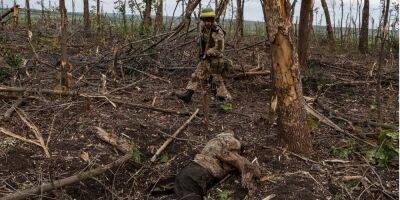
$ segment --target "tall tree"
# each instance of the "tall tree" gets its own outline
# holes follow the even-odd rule
[[[155,21],[155,25],[154,28],[156,33],[163,29],[163,0],[157,0],[156,15]]]
[[[244,0],[237,0],[237,4],[236,21],[236,26],[237,24],[235,35],[237,40],[240,40],[241,36],[242,38],[244,34],[244,21],[243,17],[244,5]]]
[[[341,0],[341,5],[340,3],[341,9],[341,16],[340,27],[340,31],[341,45],[343,45],[343,26],[344,10],[344,2],[345,1]]]
[[[13,11],[13,17],[14,23],[14,27],[18,27],[19,17],[19,7],[17,5],[16,0],[14,0]]]
[[[67,37],[67,11],[65,5],[65,0],[59,0],[59,9],[61,17],[60,19],[61,21],[60,23],[61,27],[60,42],[61,50],[60,71],[61,72],[60,77],[60,86],[64,89],[68,89],[69,85],[69,81],[68,74],[67,70],[71,72],[69,61],[68,63],[67,50],[67,41],[66,43]]]
[[[101,14],[100,7],[100,0],[96,0],[96,14],[97,30],[97,34],[100,34],[101,28],[101,23],[100,18]]]
[[[384,8],[383,23],[380,39],[381,43],[378,60],[377,75],[377,92],[376,96],[377,100],[378,120],[380,122],[382,122],[382,111],[381,107],[382,97],[382,92],[381,94],[382,86],[381,84],[382,80],[382,67],[385,53],[384,54],[385,48],[385,42],[388,30],[388,17],[390,2],[390,0],[386,0],[386,4]]]
[[[307,67],[308,52],[309,44],[310,33],[312,24],[313,4],[314,4],[313,0],[303,0],[301,3],[300,17],[298,37],[298,50],[299,62],[302,69],[305,70]]]
[[[327,5],[326,0],[321,0],[321,3],[324,11],[326,22],[326,27],[328,35],[328,39],[332,45],[333,43],[334,45],[334,35],[332,26],[330,16],[329,10]]]
[[[289,150],[301,153],[308,153],[312,147],[311,136],[306,121],[306,117],[303,103],[304,101],[301,86],[299,67],[296,53],[291,36],[291,30],[292,26],[290,22],[290,3],[286,0],[264,0],[267,16],[267,21],[266,25],[268,30],[268,34],[271,45],[272,76],[274,85],[274,96],[271,104],[272,109],[276,111],[278,116],[279,140],[283,145],[288,147]]]
[[[41,14],[42,20],[44,20],[45,14],[44,0],[40,0],[41,10]]]
[[[72,25],[75,25],[76,23],[76,15],[75,4],[75,0],[72,0]]]
[[[26,25],[28,30],[31,30],[31,15],[30,4],[29,0],[26,0],[25,2],[26,6],[25,4],[26,10]]]
[[[359,51],[362,53],[367,53],[368,51],[368,32],[369,26],[368,28],[369,22],[369,0],[364,0],[364,4],[362,16],[362,26],[360,31],[359,44]]]
[[[146,31],[148,31],[151,25],[151,14],[152,4],[152,0],[145,0],[145,8],[143,16],[142,25],[142,29]]]
[[[83,12],[84,22],[84,27],[86,34],[89,34],[90,30],[90,24],[89,7],[89,0],[83,0],[84,6],[84,10],[83,8],[84,14]]]

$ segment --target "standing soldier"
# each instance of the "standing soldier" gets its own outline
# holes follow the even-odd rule
[[[216,85],[216,95],[218,100],[223,101],[228,101],[232,98],[230,94],[227,90],[225,86],[222,74],[224,70],[224,61],[223,57],[224,47],[224,40],[225,32],[215,21],[215,14],[214,10],[210,8],[206,8],[201,11],[200,19],[202,20],[201,25],[201,34],[199,40],[200,51],[199,53],[200,61],[195,71],[192,75],[185,92],[181,92],[177,94],[178,98],[182,100],[186,103],[190,102],[192,97],[194,93],[201,85],[205,86],[205,80],[207,80],[211,77]]]

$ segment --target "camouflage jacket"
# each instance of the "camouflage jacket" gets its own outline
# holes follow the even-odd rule
[[[219,157],[229,156],[233,152],[238,154],[240,152],[241,146],[240,142],[230,133],[221,133],[215,138],[209,141],[200,153],[195,156],[194,161],[201,166],[209,170],[212,175],[217,178],[223,178],[228,174],[236,168],[220,160]]]
[[[206,51],[207,51],[207,55],[213,57],[223,57],[223,54],[225,46],[224,35],[225,37],[225,31],[216,23],[214,23],[211,28],[211,30],[207,29],[202,24],[202,30],[199,39],[200,52],[199,53],[200,58],[204,58],[205,52]]]

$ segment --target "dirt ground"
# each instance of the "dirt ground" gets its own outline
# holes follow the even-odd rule
[[[366,162],[365,154],[371,147],[311,118],[313,142],[313,151],[309,156],[303,157],[284,150],[277,145],[278,132],[274,118],[267,114],[271,97],[271,80],[269,75],[226,79],[226,85],[234,98],[232,111],[222,111],[209,93],[209,123],[207,128],[202,117],[196,117],[168,148],[158,161],[152,164],[149,160],[155,151],[188,117],[132,107],[124,104],[114,105],[103,98],[58,96],[35,93],[19,107],[38,128],[48,145],[51,158],[46,158],[43,149],[33,144],[0,134],[0,196],[56,179],[64,178],[111,162],[124,154],[98,139],[94,127],[98,126],[132,142],[136,149],[134,153],[139,162],[128,162],[103,174],[57,190],[32,197],[36,199],[174,199],[173,195],[158,197],[149,196],[149,187],[160,179],[173,176],[193,159],[194,155],[199,152],[207,141],[223,130],[232,129],[245,146],[244,155],[250,159],[257,157],[263,171],[256,197],[245,197],[246,193],[240,186],[239,175],[232,175],[211,190],[208,199],[261,199],[274,194],[276,199],[398,199],[398,156],[385,168]],[[84,40],[78,32],[71,39],[68,50],[70,62],[74,68],[73,76],[77,78],[84,76],[72,86],[71,90],[88,93],[98,93],[101,85],[101,74],[107,74],[107,90],[111,91],[137,81],[137,85],[116,91],[109,95],[126,99],[134,103],[181,111],[193,112],[197,108],[203,111],[201,94],[196,93],[192,103],[185,104],[174,97],[173,92],[184,88],[194,69],[180,67],[196,67],[196,43],[185,44],[183,40],[162,45],[150,52],[159,54],[147,56],[136,56],[138,49],[149,44],[145,42],[133,47],[131,51],[120,56],[126,58],[118,65],[126,67],[122,78],[119,68],[116,82],[106,70],[111,64],[112,57],[109,53],[112,45],[123,42],[110,39],[98,46]],[[365,82],[374,80],[376,72],[376,60],[374,55],[360,55],[352,48],[332,50],[327,47],[313,45],[310,58],[310,77],[303,79],[304,96],[317,97],[317,101],[309,101],[310,105],[322,113],[345,130],[363,140],[376,144],[377,128],[365,123],[360,124],[352,123],[351,117],[377,122],[377,114],[374,97],[376,93],[375,84]],[[36,61],[23,31],[7,30],[1,36],[2,50],[8,49],[28,60],[26,66],[14,71],[15,77],[9,76],[0,80],[0,85],[44,89],[54,89],[57,71]],[[389,57],[383,73],[383,118],[385,123],[398,126],[398,57]],[[233,44],[228,40],[227,55],[240,70],[248,70],[259,65],[270,70],[270,58],[263,44],[236,52],[230,50]],[[44,32],[34,32],[33,44],[41,60],[55,65],[60,57],[58,49],[51,37]],[[0,120],[0,126],[29,139],[35,139],[34,135],[16,112],[8,121]],[[15,100],[9,96],[17,94],[1,93],[0,113],[6,112]],[[253,44],[265,38],[246,37],[241,47]],[[332,110],[349,117],[347,122],[331,112]],[[346,156],[334,153],[334,149],[340,149],[346,152]],[[128,67],[144,71],[157,77],[145,75]],[[362,178],[346,181],[344,177],[361,176]],[[4,65],[4,60],[0,60],[0,65]]]

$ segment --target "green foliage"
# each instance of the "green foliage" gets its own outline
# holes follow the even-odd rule
[[[221,104],[220,102],[220,107],[223,111],[228,112],[232,111],[233,109],[233,104],[230,102],[222,102]]]
[[[348,143],[343,147],[332,147],[331,150],[331,154],[335,156],[337,156],[342,159],[348,159],[349,155],[353,153],[354,152],[354,148],[355,142],[354,140],[349,140],[345,143]]]
[[[218,199],[221,200],[226,200],[230,199],[230,197],[233,192],[229,190],[223,190],[217,189],[218,191]]]
[[[168,162],[169,158],[168,153],[166,152],[162,154],[160,160],[161,163],[165,163]]]
[[[369,150],[366,154],[367,161],[373,164],[377,164],[380,166],[387,166],[391,160],[399,155],[398,146],[398,140],[399,136],[397,132],[383,129],[381,129],[378,137],[378,141],[380,145],[376,148]]]
[[[141,163],[141,156],[142,154],[136,145],[132,145],[131,150],[132,159],[136,162],[139,163]]]

